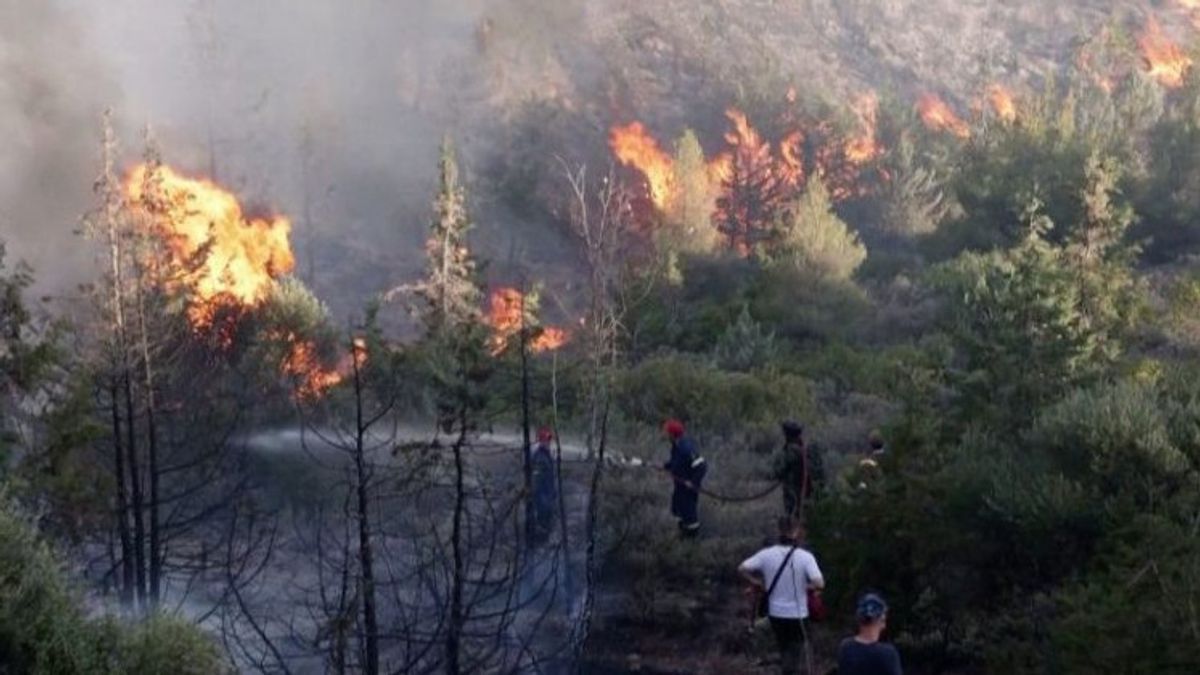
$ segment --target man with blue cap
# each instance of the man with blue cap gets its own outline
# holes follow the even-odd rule
[[[861,596],[857,603],[856,614],[858,625],[858,631],[856,635],[843,641],[839,649],[838,658],[838,675],[902,675],[899,653],[894,646],[880,641],[881,635],[886,627],[888,608],[886,601],[879,594],[870,592]]]

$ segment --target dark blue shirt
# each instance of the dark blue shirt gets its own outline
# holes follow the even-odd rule
[[[670,459],[663,465],[667,470],[680,480],[687,481],[697,485],[703,479],[707,468],[703,459],[699,455],[692,440],[686,435],[672,442]]]
[[[532,455],[533,491],[535,506],[540,510],[553,510],[557,498],[557,481],[555,460],[552,456],[549,448],[544,445],[538,445]]]
[[[838,656],[838,675],[902,675],[899,653],[893,645],[879,642],[867,645],[850,637],[841,643]]]

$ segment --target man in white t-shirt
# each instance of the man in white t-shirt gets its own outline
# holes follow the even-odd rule
[[[762,549],[740,564],[739,572],[752,584],[768,594],[768,615],[781,655],[781,670],[786,675],[799,672],[805,637],[804,621],[809,617],[807,594],[809,588],[819,590],[824,588],[824,580],[815,558],[810,552],[800,547],[804,535],[802,526],[786,516],[779,521],[780,543]]]

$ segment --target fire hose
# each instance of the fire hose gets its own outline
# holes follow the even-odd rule
[[[729,496],[714,492],[706,488],[692,484],[676,475],[667,471],[672,479],[677,483],[700,494],[720,502],[727,503],[746,503],[760,500],[770,495],[783,484],[779,481],[773,482],[769,487],[762,491],[751,495],[739,496]]]

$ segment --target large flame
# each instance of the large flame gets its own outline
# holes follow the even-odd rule
[[[998,83],[994,83],[987,88],[987,99],[993,111],[997,118],[1007,123],[1011,123],[1015,121],[1018,115],[1016,103],[1013,95],[1007,88]]]
[[[489,298],[489,310],[487,314],[487,321],[493,333],[489,341],[490,348],[493,355],[498,355],[503,352],[510,342],[521,330],[524,324],[523,315],[527,310],[525,296],[517,289],[509,287],[501,287],[492,291]],[[566,345],[569,340],[569,335],[564,329],[555,327],[543,327],[538,336],[527,345],[532,352],[537,353],[556,350]]]
[[[1158,21],[1152,17],[1148,21],[1145,31],[1139,36],[1138,41],[1148,74],[1166,88],[1178,88],[1182,86],[1186,75],[1192,64],[1192,59],[1183,49],[1164,33]]]
[[[673,158],[663,150],[640,122],[635,121],[625,126],[613,128],[610,133],[609,144],[614,154],[623,165],[633,167],[640,171],[646,178],[650,198],[659,209],[666,209],[672,196],[674,179]]]
[[[259,304],[268,296],[277,278],[291,271],[296,263],[288,241],[291,225],[287,217],[275,216],[267,219],[247,218],[234,195],[209,180],[185,177],[168,166],[160,166],[150,176],[144,163],[131,171],[126,182],[126,197],[134,209],[143,208],[145,202],[154,201],[156,212],[151,215],[151,225],[167,244],[171,257],[167,264],[174,270],[181,271],[192,296],[188,314],[194,326],[200,328],[210,325],[214,310],[221,305],[252,306]]]
[[[945,131],[964,139],[970,137],[970,128],[940,97],[931,93],[925,93],[919,99],[916,108],[923,122],[927,128],[937,131]]]

